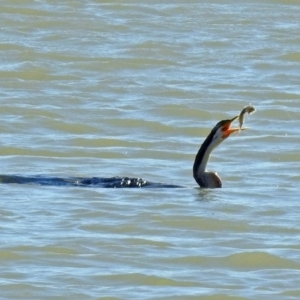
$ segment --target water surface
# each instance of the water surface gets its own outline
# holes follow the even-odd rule
[[[1,236],[0,258],[1,264],[1,298],[6,299],[248,299],[298,299],[300,295],[299,158],[300,81],[299,22],[300,7],[298,1],[211,1],[176,1],[172,4],[105,1],[64,1],[55,4],[43,1],[4,1],[1,5],[0,60],[0,144],[1,174],[8,176],[46,176],[58,178],[85,178],[118,176],[139,177],[147,181],[185,186],[181,189],[107,189],[96,187],[1,184],[0,218]],[[214,152],[208,167],[220,174],[224,188],[215,190],[200,190],[192,177],[193,160],[203,140],[218,121],[235,116],[246,105],[252,103],[258,110],[244,121],[250,129],[230,137]]]

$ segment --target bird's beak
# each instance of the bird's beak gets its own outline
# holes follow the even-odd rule
[[[222,138],[225,139],[230,135],[235,132],[240,131],[240,128],[232,128],[230,127],[234,121],[238,118],[240,117],[238,116],[236,116],[230,120],[228,120],[222,128],[223,134]],[[242,129],[244,129],[243,127]]]

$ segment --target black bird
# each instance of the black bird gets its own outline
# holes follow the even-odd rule
[[[140,178],[118,177],[105,178],[97,177],[87,178],[75,177],[61,178],[45,176],[41,175],[37,176],[1,175],[0,176],[0,183],[11,183],[28,184],[32,183],[42,185],[67,186],[93,187],[114,188],[132,187],[167,188],[178,188],[182,186],[160,183],[149,182]],[[195,158],[193,169],[193,177],[201,188],[219,188],[223,186],[220,178],[216,173],[206,171],[206,167],[212,151],[234,132],[242,130],[247,128],[231,128],[232,123],[240,116],[237,116],[228,120],[223,120],[217,123],[205,140],[201,146]],[[240,115],[242,119],[245,112],[243,110]],[[242,124],[240,121],[240,127]]]

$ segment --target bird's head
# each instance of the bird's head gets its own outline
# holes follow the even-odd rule
[[[217,146],[223,141],[231,135],[231,134],[240,130],[240,128],[232,128],[231,126],[234,121],[239,117],[237,116],[234,117],[234,118],[226,120],[223,120],[217,123],[215,127],[212,130],[210,134],[211,138],[211,144],[215,146]]]

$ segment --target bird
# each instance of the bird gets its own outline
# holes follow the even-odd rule
[[[255,112],[255,108],[248,106],[241,111],[240,115],[233,117],[235,118],[224,120],[218,122],[204,141],[196,155],[193,167],[193,176],[195,180],[201,188],[222,188],[222,182],[217,173],[207,171],[206,167],[211,155],[212,151],[233,133],[247,128],[241,126],[243,125],[243,119],[246,112],[251,113]],[[62,178],[42,176],[41,175],[35,176],[3,175],[0,175],[0,183],[13,183],[24,184],[35,183],[39,185],[68,186],[88,186],[108,188],[142,187],[157,188],[180,188],[183,186],[169,184],[149,182],[140,178],[120,177],[117,176],[108,178],[96,177],[88,178],[74,177]],[[231,128],[232,124],[238,117],[240,121],[240,128]]]
[[[239,131],[241,128],[231,128],[232,123],[240,116],[236,116],[231,119],[223,120],[217,123],[205,140],[201,146],[195,158],[193,169],[193,176],[195,180],[201,188],[222,188],[222,183],[221,179],[216,172],[210,172],[206,170],[206,167],[211,155],[212,151],[218,146],[233,133]]]

